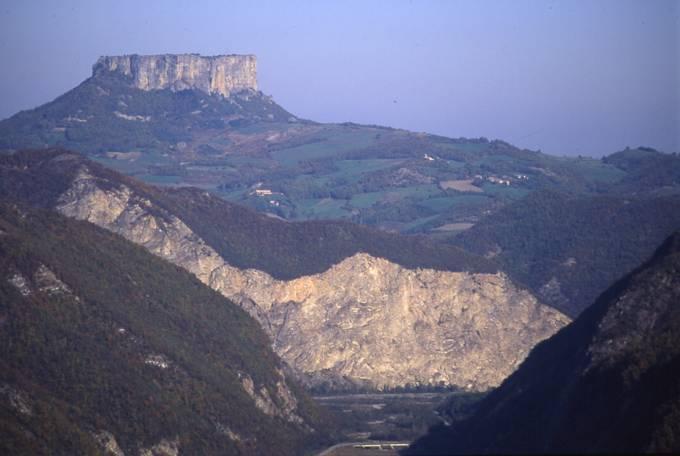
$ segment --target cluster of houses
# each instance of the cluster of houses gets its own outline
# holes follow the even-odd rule
[[[475,181],[482,181],[486,180],[494,184],[501,185],[510,186],[515,178],[516,181],[525,181],[530,180],[528,176],[524,174],[514,174],[512,177],[504,175],[500,177],[491,175],[485,177],[481,175],[475,175],[474,178]]]
[[[168,360],[162,355],[150,354],[144,360],[145,364],[157,367],[163,369],[167,369],[170,364]]]
[[[490,182],[495,184],[502,185],[510,186],[512,184],[511,183],[510,179],[508,179],[501,177],[500,178],[495,176],[488,176],[487,179]]]
[[[271,189],[261,188],[263,184],[259,183],[254,186],[255,188],[249,193],[251,196],[264,197],[278,195],[282,195],[282,193],[272,191]],[[274,199],[270,199],[269,204],[276,207],[280,207],[280,202]]]
[[[512,180],[523,181],[529,180],[528,176],[524,174],[515,174],[511,177],[505,175],[500,177],[496,176],[489,176],[485,177],[481,175],[475,175],[473,180],[480,182],[486,180],[494,184],[510,186],[512,184]],[[427,161],[433,161],[438,158],[429,154],[425,153],[422,158]]]
[[[261,196],[270,196],[274,194],[274,193],[272,190],[268,189],[259,189],[259,188],[250,193],[252,194],[250,195]]]

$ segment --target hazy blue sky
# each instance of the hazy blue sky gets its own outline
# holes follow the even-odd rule
[[[0,119],[47,102],[86,79],[97,56],[131,53],[147,54],[193,52],[208,55],[224,53],[252,53],[258,55],[259,87],[295,115],[320,121],[349,121],[380,124],[452,136],[500,138],[517,145],[556,154],[602,155],[629,146],[648,145],[670,152],[680,150],[680,2],[656,0],[570,1],[270,1],[53,1],[3,0],[0,4]]]

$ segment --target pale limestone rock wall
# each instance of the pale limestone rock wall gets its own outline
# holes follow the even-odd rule
[[[175,91],[190,89],[196,89],[209,94],[218,94],[227,97],[232,93],[244,90],[257,90],[257,64],[256,57],[252,55],[234,55],[202,56],[195,54],[165,54],[163,55],[138,55],[108,56],[100,57],[93,67],[93,76],[97,76],[107,72],[116,72],[131,78],[133,86],[142,90],[152,90],[169,89]]]
[[[365,381],[375,385],[392,387],[409,383],[446,383],[477,389],[485,389],[497,385],[515,369],[537,342],[550,336],[568,322],[568,318],[551,308],[540,304],[529,292],[516,288],[504,274],[473,274],[422,269],[408,269],[384,259],[360,252],[322,273],[287,281],[276,280],[261,271],[251,270],[241,271],[226,265],[212,272],[211,286],[232,298],[245,297],[257,303],[265,311],[277,353],[293,366],[309,374],[333,373]]]
[[[46,293],[51,296],[58,295],[71,295],[72,291],[70,287],[57,278],[56,274],[47,267],[41,264],[34,274],[33,279],[38,288],[41,292]]]
[[[239,375],[244,389],[248,395],[252,398],[257,408],[267,415],[282,417],[288,421],[303,425],[303,419],[296,414],[297,408],[297,400],[290,390],[285,382],[285,378],[282,371],[278,371],[280,378],[277,382],[276,387],[275,395],[280,405],[274,402],[270,393],[266,387],[262,386],[258,390],[251,377],[244,372]]]
[[[83,169],[68,190],[62,195],[58,209],[66,215],[90,221],[119,234],[193,273],[202,281],[241,305],[257,319],[272,338],[274,349],[290,366],[317,379],[346,377],[367,382],[377,387],[442,382],[478,390],[496,386],[516,368],[536,343],[550,336],[570,320],[563,314],[538,302],[528,291],[517,288],[504,274],[474,274],[423,269],[408,269],[384,259],[360,253],[346,259],[322,273],[287,281],[277,280],[265,272],[251,269],[243,270],[231,266],[177,217],[163,212],[125,186],[100,188],[96,179]]]

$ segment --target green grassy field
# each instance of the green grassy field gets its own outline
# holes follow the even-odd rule
[[[626,175],[625,171],[612,165],[606,164],[599,160],[587,158],[574,161],[571,163],[585,179],[595,181],[593,182],[612,183],[617,182]]]
[[[385,192],[371,192],[369,193],[363,193],[355,195],[349,200],[349,205],[355,208],[365,209],[370,207],[379,202],[383,199]]]
[[[296,201],[297,219],[334,219],[349,217],[351,213],[342,207],[346,205],[346,200],[339,200],[328,198],[324,198],[320,199],[306,199]]]
[[[350,130],[352,131],[341,131],[337,132],[333,132],[327,136],[324,140],[289,148],[278,150],[271,153],[272,158],[282,164],[288,166],[294,166],[300,161],[324,158],[336,156],[342,153],[367,147],[375,141],[375,134],[372,130],[362,131]]]
[[[334,163],[337,168],[340,170],[330,175],[334,177],[345,177],[358,175],[392,167],[404,162],[406,160],[400,159],[368,159],[360,160],[357,159],[353,160],[339,160]]]
[[[481,185],[483,189],[488,195],[497,196],[510,199],[520,199],[528,194],[529,190],[524,188],[520,188],[513,186],[508,186],[489,183],[485,183]]]

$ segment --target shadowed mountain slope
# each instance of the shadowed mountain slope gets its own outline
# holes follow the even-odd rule
[[[656,194],[677,194],[680,187],[680,158],[644,148],[626,150],[602,159],[557,157],[516,147],[504,141],[481,138],[451,138],[372,125],[344,124],[321,124],[296,118],[257,89],[255,56],[228,56],[170,55],[150,56],[108,56],[95,63],[91,77],[53,101],[0,121],[0,150],[59,147],[76,150],[116,170],[149,183],[170,186],[197,186],[223,198],[290,220],[342,219],[405,233],[422,233],[437,237],[450,236],[473,225],[484,216],[535,191],[554,190],[579,194],[650,192]]]
[[[632,270],[649,257],[663,240],[680,227],[680,198],[676,195],[641,196],[625,195],[577,196],[554,192],[536,192],[522,200],[510,205],[483,219],[473,227],[453,238],[451,242],[472,252],[492,258],[497,261],[517,280],[528,285],[541,300],[572,316],[576,316],[614,281]]]
[[[66,218],[53,212],[0,202],[0,454],[135,454],[145,451],[155,454],[296,454],[315,442],[324,442],[329,423],[308,398],[286,375],[265,334],[248,314],[180,268],[166,262],[121,237],[84,222]]]
[[[522,453],[601,453],[678,452],[680,448],[680,353],[680,234],[676,233],[666,240],[650,261],[616,283],[604,293],[570,325],[536,347],[519,369],[483,400],[474,414],[464,421],[437,427],[413,444],[409,454]]]

